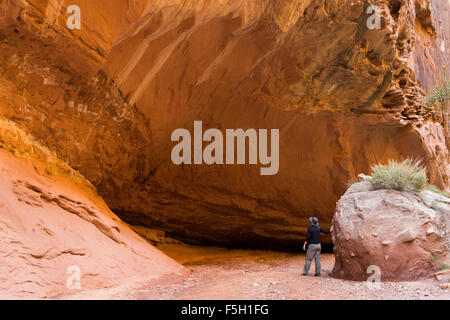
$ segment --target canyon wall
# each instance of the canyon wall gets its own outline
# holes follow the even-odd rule
[[[440,79],[440,71],[449,71],[449,3],[445,0],[377,0],[381,16],[381,29],[367,28],[367,1],[347,0],[243,0],[71,1],[10,0],[0,20],[0,115],[12,121],[89,179],[114,212],[129,223],[165,230],[170,235],[193,242],[235,246],[275,248],[294,246],[304,237],[310,215],[317,216],[325,228],[330,227],[336,202],[359,172],[369,173],[371,164],[407,157],[422,158],[428,169],[430,181],[442,188],[450,189],[450,165],[448,128],[441,113],[424,105],[423,97]],[[277,176],[260,176],[260,165],[174,165],[171,160],[171,133],[178,128],[193,130],[193,120],[202,120],[204,128],[280,129],[280,167]],[[81,14],[81,30],[68,30],[66,7],[79,4]]]
[[[60,160],[51,152],[15,126],[13,122],[0,119],[0,299],[35,298],[50,298],[60,294],[66,294],[81,290],[86,290],[121,285],[132,285],[138,282],[140,286],[171,276],[180,276],[186,274],[186,269],[146,242],[110,211],[103,199],[97,195],[94,187],[82,176]]]

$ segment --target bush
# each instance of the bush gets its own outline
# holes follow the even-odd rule
[[[438,108],[443,111],[447,110],[448,106],[448,103],[450,99],[450,79],[444,74],[442,82],[439,84],[427,94],[425,102],[425,106],[430,109],[433,105],[437,104]]]
[[[438,266],[443,270],[447,270],[450,269],[450,266],[440,261],[439,260],[437,256],[433,255],[431,255],[431,260]]]
[[[446,197],[450,198],[450,193],[446,192],[447,191],[442,190],[437,187],[433,185],[429,184],[424,187],[425,190],[428,190],[442,195]]]
[[[403,190],[413,190],[417,191],[422,189],[428,182],[425,168],[421,167],[419,162],[415,162],[409,158],[400,163],[391,159],[387,165],[378,164],[371,167],[372,175],[370,182],[373,186],[380,187],[387,189],[402,191]]]

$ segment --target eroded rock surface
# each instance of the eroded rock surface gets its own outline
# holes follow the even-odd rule
[[[450,239],[450,199],[431,191],[411,192],[405,192],[389,190],[374,190],[368,181],[353,184],[347,191],[337,204],[336,212],[333,219],[333,234],[334,250],[336,259],[332,274],[336,277],[354,280],[367,280],[376,270],[380,271],[381,281],[392,280],[415,280],[421,278],[431,277],[440,268],[436,261],[444,262],[449,259]]]
[[[68,31],[65,25],[67,4],[58,1],[10,0],[0,21],[0,115],[15,122],[89,179],[115,213],[130,223],[163,230],[169,235],[191,241],[223,245],[271,247],[297,246],[308,225],[306,218],[314,214],[328,228],[337,201],[346,189],[346,183],[360,172],[368,172],[371,164],[404,157],[423,158],[433,183],[448,190],[450,168],[448,135],[441,115],[423,106],[422,97],[438,80],[440,71],[449,69],[449,4],[446,0],[378,1],[382,17],[381,29],[367,29],[367,1],[294,0],[154,1],[103,1],[73,0],[82,10],[82,30]],[[202,120],[205,128],[280,128],[280,170],[276,176],[259,176],[259,166],[177,166],[172,163],[170,134],[179,127],[192,130],[193,120]]]
[[[186,271],[183,267],[149,244],[135,233],[112,212],[98,195],[92,185],[83,177],[15,127],[13,123],[1,120],[0,127],[0,299],[27,298],[41,298],[83,290],[100,288],[137,282],[142,284],[168,276],[181,275]]]

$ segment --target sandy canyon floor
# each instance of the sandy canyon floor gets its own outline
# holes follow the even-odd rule
[[[192,246],[176,244],[164,244],[157,247],[187,267],[190,271],[186,277],[168,278],[158,282],[144,285],[138,283],[128,284],[116,287],[77,292],[58,296],[53,298],[60,299],[182,299],[225,299],[250,300],[257,299],[282,300],[286,299],[301,300],[310,300],[331,299],[335,300],[370,299],[441,299],[450,300],[450,290],[440,290],[437,281],[433,279],[411,282],[382,282],[379,288],[371,288],[364,282],[345,281],[333,278],[329,275],[333,267],[335,257],[331,254],[322,254],[322,277],[313,277],[313,265],[309,276],[302,276],[301,272],[305,259],[305,254],[299,254],[252,250],[229,250],[221,248]]]

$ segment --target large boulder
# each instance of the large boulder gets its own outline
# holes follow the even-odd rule
[[[381,280],[412,280],[432,276],[438,269],[435,259],[443,261],[448,258],[450,241],[450,199],[439,194],[429,191],[413,192],[386,190],[374,190],[368,181],[363,181],[352,185],[338,202],[333,220],[333,238],[336,261],[332,273],[336,277],[355,280],[366,280],[373,271],[367,268],[372,265],[379,267],[381,272]]]

